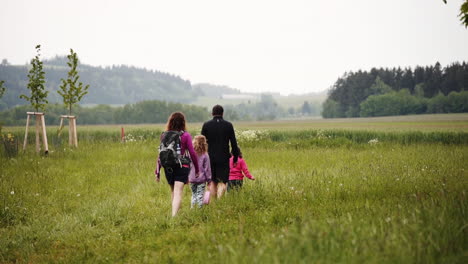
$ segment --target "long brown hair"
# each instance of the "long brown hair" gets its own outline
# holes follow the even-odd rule
[[[179,131],[186,131],[186,126],[185,117],[183,113],[181,112],[173,112],[169,117],[166,126],[166,130]]]
[[[206,139],[206,137],[202,135],[198,135],[194,137],[193,143],[194,149],[196,152],[196,153],[200,155],[207,152],[208,150],[208,145]]]

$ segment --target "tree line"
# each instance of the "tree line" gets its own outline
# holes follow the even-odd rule
[[[447,113],[468,112],[467,90],[468,86],[468,66],[467,62],[459,63],[454,63],[443,68],[438,62],[433,66],[424,67],[418,66],[413,69],[409,68],[373,68],[369,71],[360,71],[346,73],[337,80],[329,92],[326,100],[323,104],[322,116],[326,118],[378,116],[433,113]]]
[[[85,107],[78,105],[74,106],[73,114],[77,116],[78,124],[120,124],[163,123],[167,122],[167,118],[172,112],[179,111],[183,112],[190,122],[202,122],[211,118],[210,110],[204,107],[186,104],[171,102],[154,100],[150,100],[122,106],[98,105],[91,107]],[[308,116],[317,114],[319,105],[307,101],[293,109],[285,109],[277,104],[270,94],[262,94],[260,101],[256,103],[233,105],[224,105],[225,111],[224,115],[227,120],[236,121],[251,121],[272,120],[280,118],[303,116]],[[0,112],[0,120],[3,125],[12,126],[23,126],[26,122],[26,117],[25,112],[30,111],[29,106],[23,105]],[[47,104],[46,115],[46,125],[58,125],[60,121],[60,116],[67,112],[68,109],[64,104]]]
[[[145,123],[149,124],[156,123],[166,123],[168,117],[172,112],[179,111],[183,112],[186,116],[189,122],[202,122],[210,119],[210,112],[204,107],[171,102],[153,100],[151,101],[144,101],[133,104],[128,104],[118,107],[114,107],[107,105],[98,105],[91,107],[84,107],[79,105],[75,106],[73,111],[76,116],[79,124],[138,124]],[[12,126],[23,126],[26,122],[26,117],[25,112],[29,111],[29,106],[23,105],[1,112],[0,113],[0,119],[3,125]],[[59,125],[60,121],[60,116],[67,112],[68,108],[62,104],[48,104],[45,119],[47,125]]]

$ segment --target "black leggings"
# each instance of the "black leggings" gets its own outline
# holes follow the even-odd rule
[[[233,190],[237,190],[241,189],[243,184],[243,180],[229,180],[227,188],[228,192],[229,191],[232,189]]]

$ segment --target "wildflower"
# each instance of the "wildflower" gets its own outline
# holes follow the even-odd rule
[[[79,193],[75,196],[80,197],[80,194]]]
[[[10,194],[13,195],[16,193],[13,191],[11,191]]]
[[[378,144],[376,143],[380,143],[379,142],[377,138],[373,139],[372,139],[368,141],[368,144],[373,145]]]
[[[236,138],[241,142],[253,142],[258,141],[265,138],[268,135],[267,132],[258,130],[248,130],[244,131],[236,131]]]
[[[326,139],[327,137],[324,133],[324,131],[322,130],[318,130],[317,132],[317,136],[315,136],[319,139]]]

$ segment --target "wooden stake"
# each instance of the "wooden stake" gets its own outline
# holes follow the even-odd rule
[[[23,147],[23,152],[26,149],[27,141],[28,132],[30,117],[29,113],[27,116],[26,126],[25,135]]]
[[[73,132],[74,146],[77,147],[78,147],[77,135],[76,124],[76,118],[75,116],[72,120],[73,128]]]
[[[25,137],[23,145],[23,150],[25,150],[27,145],[27,139],[29,127],[30,120],[30,116],[35,116],[36,118],[35,129],[36,127],[36,152],[40,152],[41,139],[40,134],[42,134],[42,144],[44,145],[44,149],[46,156],[48,153],[48,146],[46,130],[44,113],[34,112],[27,112],[27,117],[25,133]]]
[[[63,117],[61,117],[60,122],[59,130],[60,132],[63,127]]]
[[[73,144],[73,140],[72,125],[72,120],[71,122],[70,118],[68,118],[69,124],[68,131],[69,129],[69,144],[70,146]]]
[[[36,125],[35,123],[36,131],[36,152],[39,153],[40,151],[40,126],[41,122],[40,117],[39,115],[36,115]]]
[[[44,114],[40,116],[42,127],[42,142],[44,146],[44,152],[47,156],[48,152],[48,144],[46,130]]]
[[[61,115],[61,121],[60,126],[62,129],[63,123],[63,119],[66,118],[68,119],[69,125],[69,129],[68,127],[69,133],[69,145],[72,146],[78,147],[77,133],[76,126],[76,116]]]

